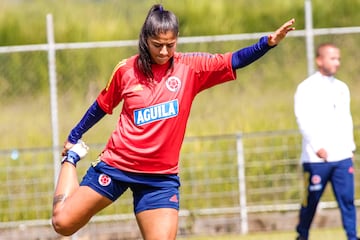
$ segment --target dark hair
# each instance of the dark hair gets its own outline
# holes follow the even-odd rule
[[[170,11],[164,10],[163,5],[157,4],[152,6],[152,7],[149,11],[141,30],[139,37],[139,41],[138,45],[139,51],[139,58],[137,62],[138,68],[143,72],[147,79],[153,79],[153,74],[151,68],[151,58],[150,53],[148,49],[147,39],[150,37],[154,37],[162,33],[165,33],[169,31],[173,32],[177,36],[179,32],[179,27],[178,20],[174,13]]]

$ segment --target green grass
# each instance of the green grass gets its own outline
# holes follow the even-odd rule
[[[285,232],[267,232],[251,233],[247,235],[235,235],[205,236],[183,237],[178,237],[179,240],[183,239],[192,240],[209,240],[213,239],[220,240],[274,240],[295,240],[296,236],[296,232],[283,231]],[[314,229],[310,231],[310,236],[309,240],[323,240],[327,239],[332,240],[334,239],[339,240],[346,240],[345,234],[343,229],[333,228],[326,228],[322,229]]]

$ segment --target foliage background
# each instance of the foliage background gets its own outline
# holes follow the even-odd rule
[[[61,1],[33,0],[2,0],[0,4],[0,46],[41,44],[46,42],[46,13],[52,13],[54,19],[55,41],[59,43],[98,41],[128,40],[137,39],[141,25],[151,5],[159,2],[176,13],[180,21],[180,36],[194,36],[262,32],[272,32],[290,18],[296,18],[296,29],[304,29],[304,1],[260,0],[245,1],[215,0],[154,1],[144,0],[131,1],[119,0],[65,0]],[[297,84],[307,76],[305,49],[305,40],[301,38],[288,38],[260,60],[244,69],[238,70],[238,80],[209,90],[199,95],[194,104],[186,135],[203,135],[288,129],[296,129],[292,106],[293,94]],[[45,51],[13,54],[0,54],[0,93],[2,113],[0,119],[0,129],[7,137],[0,140],[0,148],[9,148],[20,145],[26,147],[50,145],[51,131],[49,120],[47,59]],[[61,139],[65,139],[68,133],[106,83],[111,71],[118,61],[137,52],[135,48],[75,50],[57,51],[57,78],[59,82],[60,127]],[[339,36],[335,35],[317,37],[314,42],[332,41],[338,44],[342,50],[343,66],[337,77],[345,80],[351,88],[354,119],[355,124],[359,123],[358,107],[360,100],[356,93],[359,86],[357,79],[360,70],[355,59],[359,58],[358,44],[359,38],[358,34]],[[320,0],[313,0],[314,20],[314,28],[341,27],[353,26],[359,23],[360,17],[357,11],[360,7],[360,1],[331,0],[326,2]],[[244,41],[201,44],[184,44],[178,46],[178,51],[196,51],[225,52],[248,46],[256,41]],[[102,142],[106,140],[117,118],[116,114],[103,121],[97,129],[89,132],[88,142]],[[37,124],[24,121],[37,114]],[[16,129],[8,128],[16,124]]]

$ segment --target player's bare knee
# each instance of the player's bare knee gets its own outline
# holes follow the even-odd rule
[[[65,219],[63,219],[57,215],[53,215],[52,220],[52,225],[54,230],[59,234],[65,236],[69,236],[75,233],[78,229],[75,229],[71,223]]]
[[[54,206],[52,217],[52,225],[54,230],[61,235],[65,236],[69,236],[75,233],[78,229],[71,221],[68,217],[68,214],[62,210],[59,206]]]

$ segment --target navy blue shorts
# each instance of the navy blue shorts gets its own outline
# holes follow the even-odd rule
[[[177,174],[168,174],[164,175],[154,174],[141,174],[122,171],[106,164],[102,161],[94,163],[88,170],[81,183],[79,184],[82,186],[88,186],[103,196],[108,198],[113,201],[117,200],[129,187],[133,193],[133,201],[135,214],[145,210],[164,208],[173,208],[179,210],[179,193],[180,181]]]

